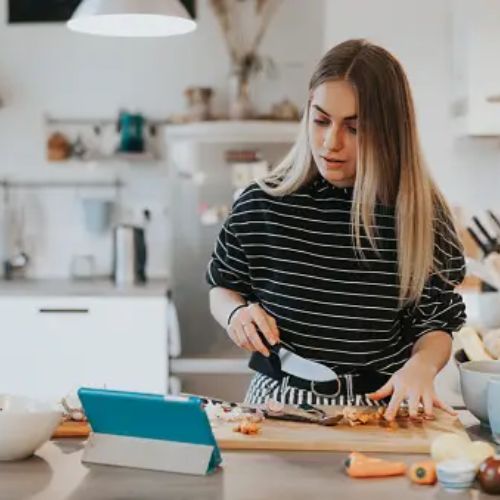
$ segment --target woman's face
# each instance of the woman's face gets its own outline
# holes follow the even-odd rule
[[[347,81],[340,80],[338,81],[328,81],[318,86],[312,93],[309,112],[309,139],[313,158],[322,177],[332,184],[338,187],[348,187],[353,186],[356,173],[357,153],[357,143],[356,139],[357,127],[357,106],[355,93],[351,85]]]

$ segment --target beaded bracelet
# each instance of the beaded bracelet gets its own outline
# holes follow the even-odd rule
[[[237,311],[242,308],[247,306],[247,304],[241,304],[239,305],[233,309],[229,316],[227,321],[227,325],[229,325],[231,321],[232,318]]]

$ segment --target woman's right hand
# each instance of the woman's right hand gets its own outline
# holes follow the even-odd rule
[[[270,354],[259,336],[257,329],[261,332],[270,344],[274,345],[279,342],[279,332],[277,326],[276,320],[271,316],[257,303],[252,303],[247,306],[238,309],[234,314],[227,328],[228,333],[232,341],[238,346],[251,352],[257,351],[268,357]]]

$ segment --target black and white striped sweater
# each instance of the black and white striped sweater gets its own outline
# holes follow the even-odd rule
[[[454,232],[446,221],[440,221],[436,242],[435,258],[442,264],[440,277],[436,272],[429,277],[419,304],[401,308],[398,304],[399,287],[394,208],[376,205],[376,239],[379,255],[370,246],[366,237],[361,239],[366,258],[361,261],[355,251],[351,234],[350,210],[352,201],[352,188],[337,188],[321,178],[290,195],[274,197],[267,194],[255,184],[250,185],[237,200],[219,235],[207,272],[207,280],[211,286],[220,286],[234,290],[250,301],[256,301],[277,320],[281,338],[294,347],[299,355],[323,363],[339,373],[355,373],[356,369],[369,368],[390,376],[409,359],[413,345],[418,338],[432,330],[443,330],[450,333],[459,328],[465,320],[465,308],[461,298],[453,288],[463,280],[465,267],[463,255]]]

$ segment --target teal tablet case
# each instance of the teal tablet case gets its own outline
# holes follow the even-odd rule
[[[214,471],[222,461],[221,455],[207,416],[199,399],[194,397],[184,398],[178,398],[152,394],[88,388],[83,387],[78,390],[78,395],[93,432],[96,433],[143,438],[211,446],[213,450],[207,473]]]

